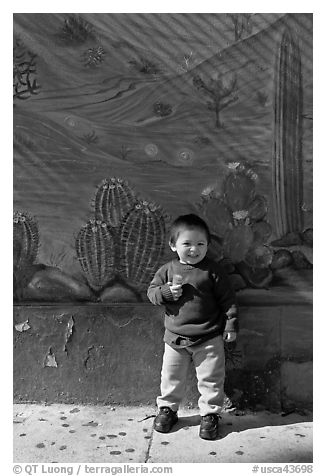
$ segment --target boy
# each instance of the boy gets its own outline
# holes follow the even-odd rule
[[[158,413],[154,421],[154,430],[167,433],[178,420],[177,411],[184,394],[188,367],[191,359],[194,363],[198,382],[198,389],[201,395],[198,402],[201,418],[199,436],[210,441],[218,437],[218,419],[223,405],[225,368],[223,340],[230,342],[236,339],[237,331],[237,314],[236,297],[227,277],[217,264],[206,257],[207,250],[210,240],[210,232],[205,222],[198,215],[190,214],[178,217],[171,226],[169,245],[171,250],[177,253],[178,257],[164,265],[157,271],[148,288],[148,298],[155,305],[163,305],[165,309],[165,332],[164,337],[165,347],[161,377],[161,395],[157,399]]]

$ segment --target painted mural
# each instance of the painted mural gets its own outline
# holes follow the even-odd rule
[[[170,221],[180,214],[195,212],[206,220],[213,234],[209,253],[225,267],[236,289],[271,289],[280,282],[280,276],[312,284],[312,14],[146,14],[78,13],[68,14],[14,13],[13,72],[14,123],[13,132],[14,170],[14,298],[16,302],[146,302],[146,288],[156,269],[172,255],[167,246],[167,234]]]

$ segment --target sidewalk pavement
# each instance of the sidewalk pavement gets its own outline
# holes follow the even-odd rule
[[[156,411],[154,407],[87,406],[60,404],[14,404],[14,449],[13,462],[18,463],[185,463],[312,463],[312,414],[302,415],[292,413],[284,416],[263,411],[257,413],[236,411],[223,414],[220,423],[220,437],[215,441],[205,441],[198,437],[200,418],[197,410],[182,409],[179,413],[179,420],[170,434],[157,433],[153,429],[153,422]]]

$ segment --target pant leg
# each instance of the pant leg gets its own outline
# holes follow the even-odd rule
[[[198,403],[201,417],[211,413],[219,414],[221,412],[224,399],[225,362],[224,349],[224,342],[222,336],[218,336],[199,345],[190,347],[192,353],[192,357],[196,370],[198,385],[200,396]]]
[[[175,349],[165,343],[165,348],[161,376],[161,395],[157,399],[157,406],[160,407],[165,406],[170,407],[173,411],[177,411],[185,392],[186,381],[189,364],[191,360],[191,356],[186,349]]]

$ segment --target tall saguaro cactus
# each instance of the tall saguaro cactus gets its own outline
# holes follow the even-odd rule
[[[273,195],[276,230],[279,237],[291,232],[298,232],[302,231],[303,220],[302,213],[303,188],[302,153],[302,98],[303,94],[302,87],[301,56],[298,44],[291,31],[287,29],[283,32],[276,56],[275,75],[274,122],[273,179]]]
[[[91,288],[96,291],[102,290],[109,281],[115,277],[115,247],[113,233],[109,225],[99,220],[90,220],[86,225],[82,227],[76,239],[76,252],[82,269],[86,276],[88,282]]]
[[[121,228],[121,252],[120,256],[121,262],[121,275],[136,287],[141,287],[149,282],[158,266],[163,255],[165,243],[165,222],[163,214],[160,208],[154,204],[143,201],[137,204],[128,214],[123,221]]]

